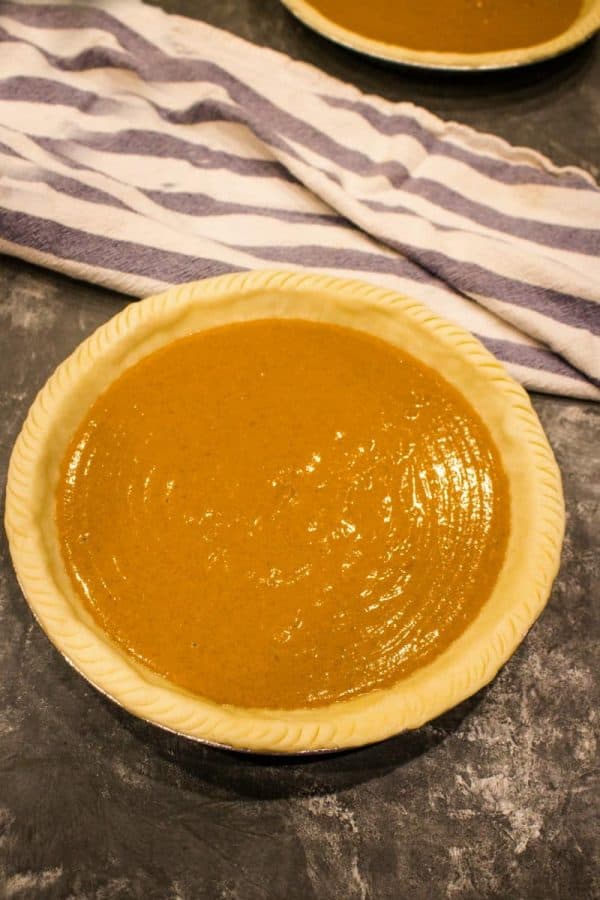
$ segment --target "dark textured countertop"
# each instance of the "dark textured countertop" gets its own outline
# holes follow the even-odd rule
[[[0,894],[1,898],[101,898],[271,900],[502,898],[585,900],[600,896],[597,739],[600,548],[600,406],[539,396],[533,398],[563,471],[568,514],[563,564],[548,607],[521,647],[492,684],[469,701],[420,730],[363,750],[305,761],[272,761],[197,747],[132,719],[97,693],[69,668],[32,619],[12,572],[4,536],[0,544]],[[421,103],[433,111],[541,150],[559,163],[580,165],[598,177],[600,162],[600,44],[593,42],[557,61],[512,73],[471,77],[438,77],[375,65],[310,34],[273,0],[174,0],[163,7],[196,16],[316,64],[366,90]],[[124,306],[125,297],[0,257],[0,476],[4,484],[8,454],[30,402],[55,365],[86,335]]]

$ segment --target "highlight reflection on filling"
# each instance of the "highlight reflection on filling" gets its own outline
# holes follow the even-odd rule
[[[506,479],[488,431],[464,399],[433,371],[385,342],[348,329],[296,320],[265,320],[227,326],[187,337],[162,348],[122,374],[94,404],[67,449],[57,493],[57,522],[63,557],[76,591],[99,624],[121,647],[179,686],[215,701],[243,706],[285,708],[321,705],[389,686],[435,657],[472,622],[494,585],[506,549],[509,503]]]

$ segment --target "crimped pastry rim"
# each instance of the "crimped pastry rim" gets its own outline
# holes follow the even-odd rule
[[[130,305],[91,335],[59,366],[35,399],[12,453],[8,479],[5,521],[12,558],[20,585],[36,618],[60,652],[91,683],[133,714],[179,734],[216,745],[264,753],[317,752],[364,745],[419,726],[472,695],[490,681],[519,644],[546,604],[559,563],[564,524],[564,507],[560,477],[554,457],[526,393],[477,340],[461,328],[437,316],[419,302],[363,282],[317,274],[267,270],[234,274],[183,285]],[[74,425],[104,387],[137,359],[181,335],[222,323],[274,315],[329,321],[382,336],[429,363],[443,364],[445,377],[462,391],[489,426],[509,477],[511,496],[519,495],[518,506],[511,502],[511,532],[505,563],[493,593],[474,622],[439,657],[394,687],[323,707],[290,711],[241,709],[222,706],[184,692],[139,666],[117,649],[88,616],[76,609],[60,554],[51,537],[54,527],[54,491],[50,486],[53,458],[61,458]]]

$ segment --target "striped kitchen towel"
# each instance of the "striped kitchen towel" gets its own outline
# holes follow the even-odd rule
[[[311,67],[203,24],[134,2],[40,3],[0,2],[0,250],[139,297],[183,281],[256,267],[310,268],[362,278],[413,296],[476,334],[527,388],[600,400],[600,190],[582,170],[558,168],[537,153],[439,119],[420,108],[365,95]]]

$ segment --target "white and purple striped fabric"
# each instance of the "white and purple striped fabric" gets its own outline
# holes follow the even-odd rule
[[[408,103],[395,104],[363,94],[315,69],[210,27],[134,2],[0,4],[0,250],[139,297],[176,283],[237,270],[266,267],[309,268],[366,279],[413,296],[476,334],[528,388],[583,398],[600,400],[600,190],[584,172],[571,168],[559,169],[538,154],[438,118]]]

